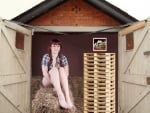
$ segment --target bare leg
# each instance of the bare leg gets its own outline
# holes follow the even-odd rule
[[[62,91],[60,81],[58,69],[55,67],[53,67],[49,72],[49,73],[51,77],[51,81],[57,93],[59,101],[61,107],[66,108],[67,108],[67,106],[66,102],[65,97]]]
[[[64,69],[65,68],[60,67],[59,71],[60,75],[60,80],[64,93],[66,100],[67,104],[67,108],[70,109],[74,106],[73,105],[69,94],[69,87],[68,82],[68,78]]]
[[[49,77],[44,77],[43,75],[42,84],[44,87],[47,87],[51,84],[50,79]]]

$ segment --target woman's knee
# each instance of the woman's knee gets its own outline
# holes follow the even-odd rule
[[[44,76],[42,80],[42,84],[45,88],[46,87],[50,86],[51,83],[49,79],[45,77]]]

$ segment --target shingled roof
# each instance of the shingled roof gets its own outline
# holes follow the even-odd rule
[[[138,21],[137,19],[129,15],[125,12],[115,6],[104,0],[85,0],[83,1],[88,3],[99,10],[103,11],[104,12],[120,22],[121,24],[125,24],[134,22]],[[39,16],[60,5],[61,4],[65,3],[68,0],[46,0],[44,1],[32,8],[23,13],[16,17],[11,20],[16,21],[24,23],[28,23]]]

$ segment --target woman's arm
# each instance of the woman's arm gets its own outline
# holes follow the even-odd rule
[[[48,71],[48,67],[43,65],[42,66],[42,72],[44,77],[50,77]]]
[[[65,68],[64,69],[68,78],[69,75],[69,66],[67,65],[63,67]]]
[[[49,59],[50,59],[48,54],[45,54],[42,59],[41,65],[42,69],[43,76],[46,77],[50,77],[48,71],[48,65]]]
[[[66,56],[62,55],[61,57],[61,61],[63,65],[63,67],[66,73],[67,77],[69,76],[69,67],[68,60]]]

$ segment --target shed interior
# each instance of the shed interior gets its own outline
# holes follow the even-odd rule
[[[100,53],[116,53],[116,57],[117,56],[118,50],[118,33],[114,32],[97,33],[93,34],[89,33],[71,33],[59,34],[40,32],[36,32],[33,37],[32,44],[32,75],[35,76],[40,76],[42,75],[41,68],[41,61],[42,57],[46,52],[47,54],[48,46],[48,45],[52,39],[56,38],[61,40],[62,44],[62,53],[67,56],[69,63],[70,75],[73,76],[83,76],[83,54],[86,53],[91,53],[95,52]],[[105,51],[93,51],[93,38],[107,38],[107,50]]]

